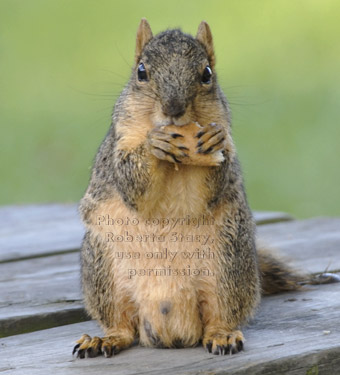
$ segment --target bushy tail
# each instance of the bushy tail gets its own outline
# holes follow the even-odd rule
[[[331,283],[336,282],[340,282],[340,277],[336,274],[329,273],[311,274],[301,272],[291,267],[287,261],[280,257],[265,249],[258,249],[258,256],[259,266],[262,278],[262,291],[264,295],[276,294],[281,292],[299,290],[304,285],[309,284],[311,285]]]

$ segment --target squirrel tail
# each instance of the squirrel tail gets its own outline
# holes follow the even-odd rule
[[[340,282],[340,276],[336,274],[328,273],[310,274],[301,272],[291,267],[287,261],[274,254],[266,249],[258,249],[258,258],[259,266],[262,278],[262,293],[265,295],[269,295],[287,291],[295,291],[301,289],[305,284],[314,285],[325,284],[329,283]]]

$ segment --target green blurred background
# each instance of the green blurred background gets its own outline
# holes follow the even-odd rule
[[[233,115],[233,133],[243,168],[251,208],[259,210],[283,210],[300,218],[321,215],[340,215],[339,185],[340,135],[339,117],[340,113],[340,2],[335,0],[236,0],[232,1],[180,0],[165,1],[147,0],[142,1],[128,0],[0,0],[0,86],[1,168],[0,204],[8,204],[57,201],[68,202],[79,200],[87,185],[91,166],[95,153],[109,126],[113,104],[129,76],[133,60],[135,37],[140,18],[147,17],[155,34],[169,27],[181,27],[183,31],[195,34],[200,21],[204,19],[210,24],[214,37],[220,83],[230,101]]]

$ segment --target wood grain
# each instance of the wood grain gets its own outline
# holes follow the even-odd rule
[[[84,233],[77,211],[77,205],[73,204],[51,204],[47,205],[8,206],[0,208],[0,262],[16,260],[61,253],[76,251],[78,250]]]

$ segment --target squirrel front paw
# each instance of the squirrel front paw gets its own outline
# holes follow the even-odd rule
[[[176,164],[179,163],[200,166],[218,166],[224,159],[223,150],[226,149],[227,139],[226,131],[222,125],[213,123],[203,126],[196,123],[190,123],[182,126],[170,125],[163,126],[159,128],[155,128],[148,133],[148,143],[151,154],[159,159],[168,161]]]
[[[148,143],[150,152],[157,158],[161,160],[165,160],[174,163],[182,163],[184,158],[188,158],[188,152],[189,150],[183,143],[184,136],[174,131],[170,128],[166,126],[159,128],[155,128],[149,132],[148,137]]]
[[[197,149],[197,153],[202,154],[212,154],[225,148],[226,138],[225,129],[220,125],[215,123],[211,123],[204,126],[199,130],[195,136],[198,140],[196,147]]]

